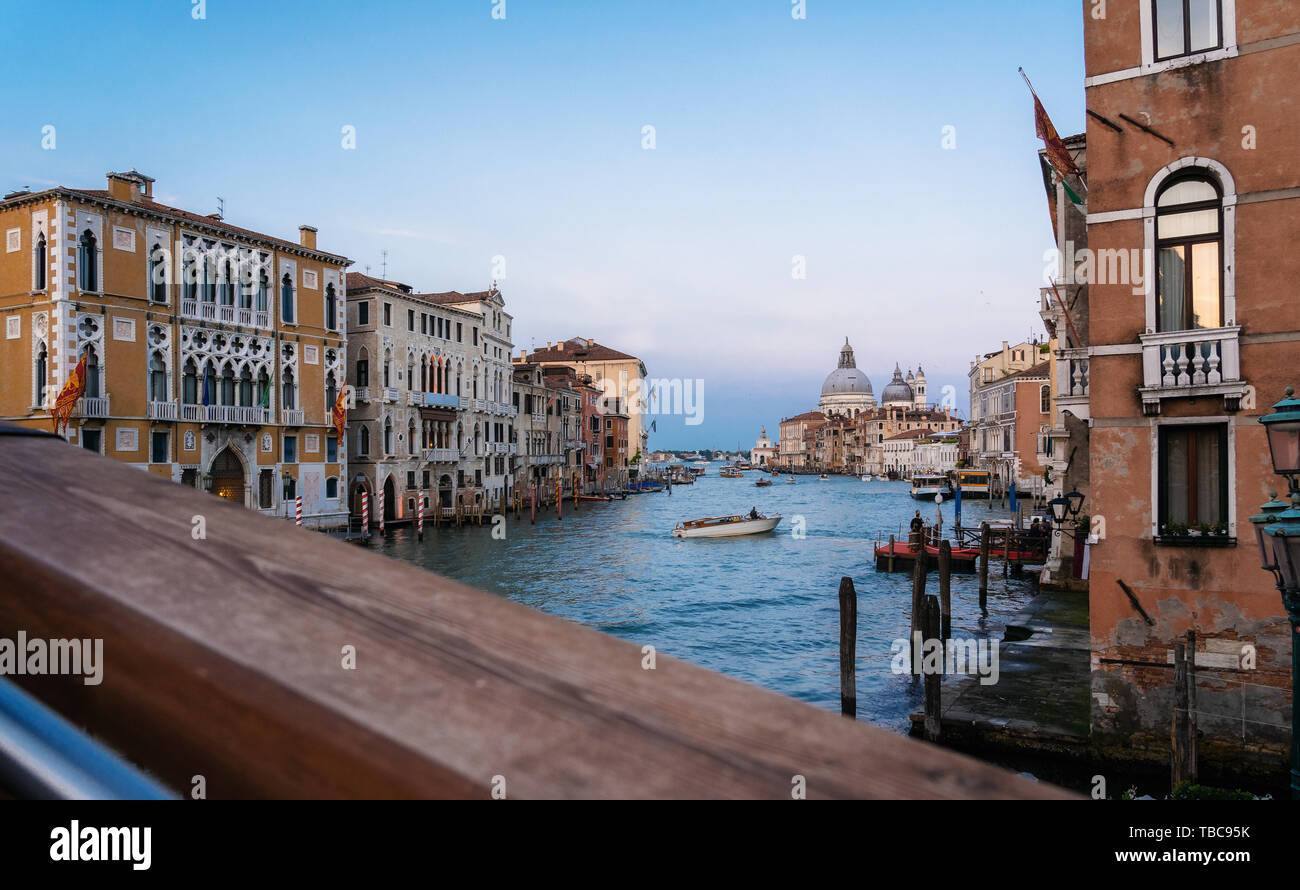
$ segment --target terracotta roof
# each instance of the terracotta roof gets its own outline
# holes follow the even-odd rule
[[[885,441],[904,439],[912,439],[925,438],[934,435],[934,431],[930,429],[926,428],[924,429],[910,430],[886,437]]]
[[[546,348],[535,349],[520,361],[531,363],[575,361],[606,361],[621,360],[640,361],[636,357],[605,346],[585,338],[573,338]]]
[[[782,423],[812,421],[825,421],[826,417],[821,411],[811,411],[788,418],[781,421]]]
[[[215,217],[198,214],[165,205],[144,197],[134,202],[126,201],[113,197],[108,190],[76,189],[64,189],[70,193],[96,200],[110,201],[128,207],[133,207],[150,212],[177,217],[210,228],[247,238],[271,242],[283,248],[306,252],[331,257],[346,264],[352,263],[345,257],[315,248],[306,247],[298,242],[288,240],[232,225]]]
[[[1026,377],[1048,377],[1050,373],[1050,361],[1046,362],[1042,362],[1027,369],[1010,374],[998,381],[994,381],[994,383],[1001,382],[1011,379]]]
[[[469,293],[462,293],[453,291],[444,293],[416,293],[410,285],[400,282],[378,278],[361,273],[349,272],[346,277],[348,293],[370,289],[381,289],[393,291],[407,297],[431,304],[449,306],[488,299],[499,291],[485,291]]]

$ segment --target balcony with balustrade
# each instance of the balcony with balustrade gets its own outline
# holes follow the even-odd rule
[[[178,419],[178,405],[176,401],[156,401],[150,400],[147,406],[147,415],[150,420],[165,421],[174,421]]]
[[[371,401],[371,397],[370,388],[367,386],[358,386],[353,389],[356,403],[367,403]]]
[[[423,458],[425,462],[436,463],[456,463],[459,459],[459,453],[456,449],[450,448],[427,448],[423,450]]]
[[[475,398],[473,401],[473,409],[477,412],[485,412],[487,409],[487,400],[479,398]]]
[[[1226,412],[1236,412],[1247,385],[1240,377],[1240,326],[1142,334],[1143,384],[1139,390],[1144,415],[1153,416],[1160,414],[1162,401],[1167,399],[1222,396]]]
[[[102,419],[110,416],[110,397],[106,395],[101,397],[84,396],[75,404],[74,415],[84,418]]]
[[[186,422],[217,423],[240,425],[264,425],[270,423],[271,410],[258,406],[181,404],[179,408],[179,419]]]
[[[183,318],[215,323],[235,325],[265,329],[271,329],[271,319],[269,310],[238,306],[210,301],[185,298],[180,301],[180,313]]]
[[[399,391],[394,387],[384,387],[382,391],[382,401],[385,403],[396,403],[399,399]]]
[[[305,414],[304,409],[297,409],[285,408],[281,410],[281,417],[282,423],[286,426],[301,426],[304,424]]]

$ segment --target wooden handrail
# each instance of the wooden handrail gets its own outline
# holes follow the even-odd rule
[[[23,687],[185,796],[201,775],[209,797],[487,797],[502,780],[507,797],[750,797],[788,799],[799,775],[812,798],[1056,798],[1067,793],[948,751],[860,723],[660,654],[655,670],[644,670],[639,647],[379,555],[164,480],[57,440],[0,433],[0,636],[103,639],[103,676],[98,686],[70,676],[16,676]],[[356,670],[342,668],[344,646],[356,647]],[[202,517],[207,537],[195,539],[196,517]]]

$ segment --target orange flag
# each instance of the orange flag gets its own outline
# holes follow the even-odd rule
[[[336,433],[338,443],[341,449],[344,442],[344,432],[347,412],[346,397],[347,388],[345,387],[340,389],[332,409],[332,420]]]
[[[84,395],[86,387],[86,356],[83,354],[57,398],[51,412],[55,433],[60,435],[61,427],[65,429],[78,399]]]

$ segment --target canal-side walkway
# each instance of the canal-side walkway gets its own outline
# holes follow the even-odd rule
[[[978,677],[944,676],[941,687],[940,743],[972,752],[1030,752],[1087,757],[1089,741],[1090,647],[1087,592],[1054,590],[1040,593],[1009,621],[999,651],[999,675],[997,683],[982,685]],[[924,712],[920,708],[911,715],[913,735],[922,735]]]

